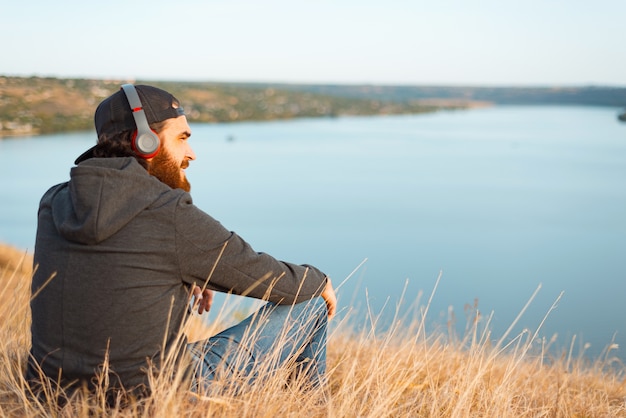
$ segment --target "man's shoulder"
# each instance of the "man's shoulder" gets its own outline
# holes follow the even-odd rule
[[[68,187],[68,182],[64,182],[55,185],[49,188],[43,195],[41,199],[42,204],[49,201],[56,195]]]

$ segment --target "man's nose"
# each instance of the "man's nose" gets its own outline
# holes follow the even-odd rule
[[[187,144],[186,155],[186,157],[190,160],[195,160],[196,158],[196,156],[192,148],[189,144]]]

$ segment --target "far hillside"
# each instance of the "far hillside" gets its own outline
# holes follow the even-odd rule
[[[122,83],[151,84],[171,92],[182,102],[190,121],[207,123],[318,117],[330,117],[364,115],[415,114],[448,109],[464,109],[472,107],[505,104],[554,104],[626,107],[626,88],[618,87],[462,87],[428,86],[342,85],[325,85],[270,83],[233,83],[131,80],[66,79],[49,77],[18,77],[0,76],[0,137],[38,134],[93,129],[93,114],[99,102],[120,88]]]
[[[287,90],[300,91],[333,96],[351,98],[383,100],[399,103],[417,101],[453,101],[487,102],[496,105],[550,105],[548,104],[626,107],[626,87],[597,86],[579,87],[502,87],[436,86],[350,85],[338,85],[274,84],[270,86]],[[253,86],[256,84],[247,84]]]
[[[284,88],[280,86],[200,82],[169,82],[134,80],[101,80],[45,78],[35,77],[25,78],[0,76],[0,136],[32,135],[57,132],[93,129],[93,114],[99,102],[120,88],[122,83],[149,84],[169,91],[180,100],[190,121],[210,123],[215,122],[255,121],[312,117],[331,117],[356,115],[414,114],[446,109],[465,108],[473,104],[467,101],[461,102],[434,103],[415,100],[397,102],[375,98],[342,96]]]

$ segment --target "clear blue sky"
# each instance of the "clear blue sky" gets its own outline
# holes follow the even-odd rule
[[[302,1],[294,0],[183,0],[179,1],[119,0],[18,1],[0,0],[0,75],[117,78],[137,78],[153,80],[261,81],[327,83],[484,85],[605,85],[626,86],[626,0],[387,0],[383,1],[331,0]]]

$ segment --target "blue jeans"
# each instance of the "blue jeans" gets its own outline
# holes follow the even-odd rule
[[[208,339],[188,344],[188,350],[191,354],[192,364],[194,368],[193,389],[198,392],[207,393],[218,381],[226,387],[240,389],[256,380],[270,377],[278,370],[291,370],[293,376],[304,377],[305,383],[315,387],[323,385],[326,368],[326,355],[327,313],[325,301],[320,296],[308,301],[292,305],[278,305],[268,302],[256,312],[238,324],[227,329]]]

